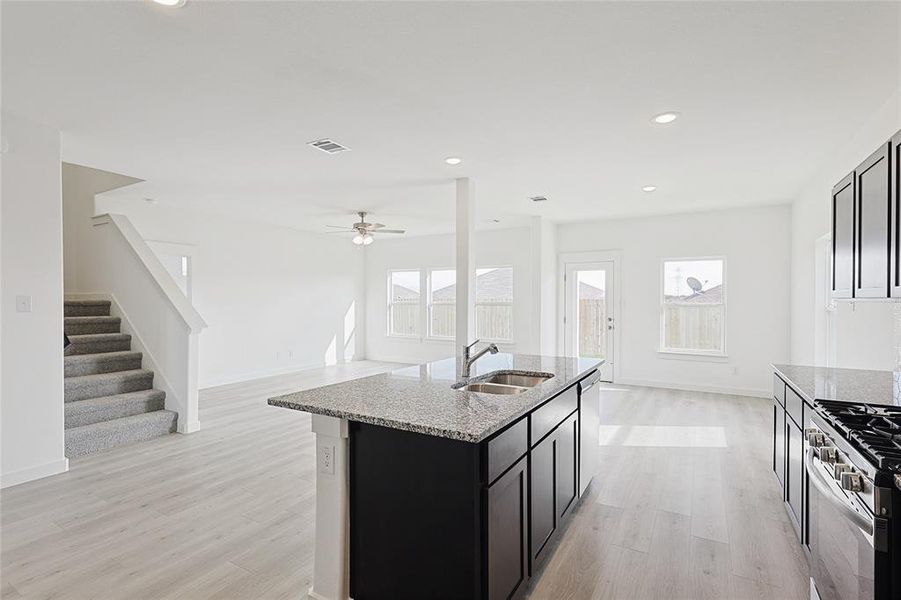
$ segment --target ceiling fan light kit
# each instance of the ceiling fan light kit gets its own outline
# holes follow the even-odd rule
[[[369,223],[365,221],[366,212],[357,212],[361,220],[355,223],[350,227],[337,226],[329,225],[328,227],[336,230],[327,233],[354,233],[352,240],[353,244],[360,246],[370,245],[374,240],[374,233],[385,234],[404,234],[406,230],[385,229],[385,225],[380,223]]]

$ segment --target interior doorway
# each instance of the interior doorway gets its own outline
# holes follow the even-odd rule
[[[569,356],[604,359],[605,363],[601,368],[601,379],[612,383],[614,374],[616,335],[615,264],[613,260],[586,262],[564,262],[564,353]]]

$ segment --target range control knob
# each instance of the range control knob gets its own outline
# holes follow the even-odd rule
[[[835,463],[837,460],[837,452],[836,448],[832,447],[821,447],[819,454],[821,460],[825,462],[831,463]]]
[[[840,484],[843,489],[852,492],[861,492],[863,489],[863,479],[860,474],[851,472],[843,472],[841,476]]]
[[[834,464],[834,478],[840,481],[844,473],[849,472],[852,470],[851,466],[847,464],[838,462]]]

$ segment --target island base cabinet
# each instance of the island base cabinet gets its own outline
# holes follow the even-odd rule
[[[574,504],[578,494],[577,484],[578,454],[578,414],[574,413],[568,417],[548,436],[531,450],[531,547],[535,565],[542,561],[551,542],[563,519]]]
[[[517,464],[495,482],[487,489],[488,541],[488,600],[507,600],[514,596],[525,584],[528,579],[529,560],[528,551],[528,477],[527,460],[524,456]]]
[[[350,595],[355,600],[468,600],[511,600],[525,595],[539,559],[545,561],[553,551],[563,523],[578,501],[579,445],[579,415],[576,383],[483,441],[475,443],[353,421],[349,423],[349,541]],[[530,419],[533,413],[541,413],[537,424]],[[544,432],[543,438],[533,439],[533,432]],[[574,406],[569,414],[559,407]]]
[[[420,600],[427,598],[452,600],[482,597],[481,555],[482,489],[479,479],[479,445],[363,423],[350,422],[350,597],[356,600]]]
[[[531,473],[530,477],[531,499],[531,542],[532,556],[537,559],[552,535],[556,527],[555,500],[555,484],[554,479],[557,445],[557,439],[555,435],[551,434],[531,450]]]
[[[557,432],[557,447],[555,466],[556,517],[559,523],[574,505],[578,495],[578,420],[577,415],[573,413],[565,422],[561,424]]]

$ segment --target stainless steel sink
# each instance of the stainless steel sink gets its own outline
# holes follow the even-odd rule
[[[518,394],[526,391],[552,378],[554,374],[544,373],[532,373],[506,370],[483,375],[468,383],[460,383],[453,385],[454,389],[482,393],[508,395]]]
[[[456,389],[463,391],[467,391],[481,393],[508,395],[512,395],[521,393],[526,391],[530,388],[514,385],[507,385],[495,383],[479,382],[464,385]]]
[[[486,377],[483,381],[487,383],[491,383],[529,388],[534,387],[553,377],[551,374],[530,374],[510,372],[504,372]]]

